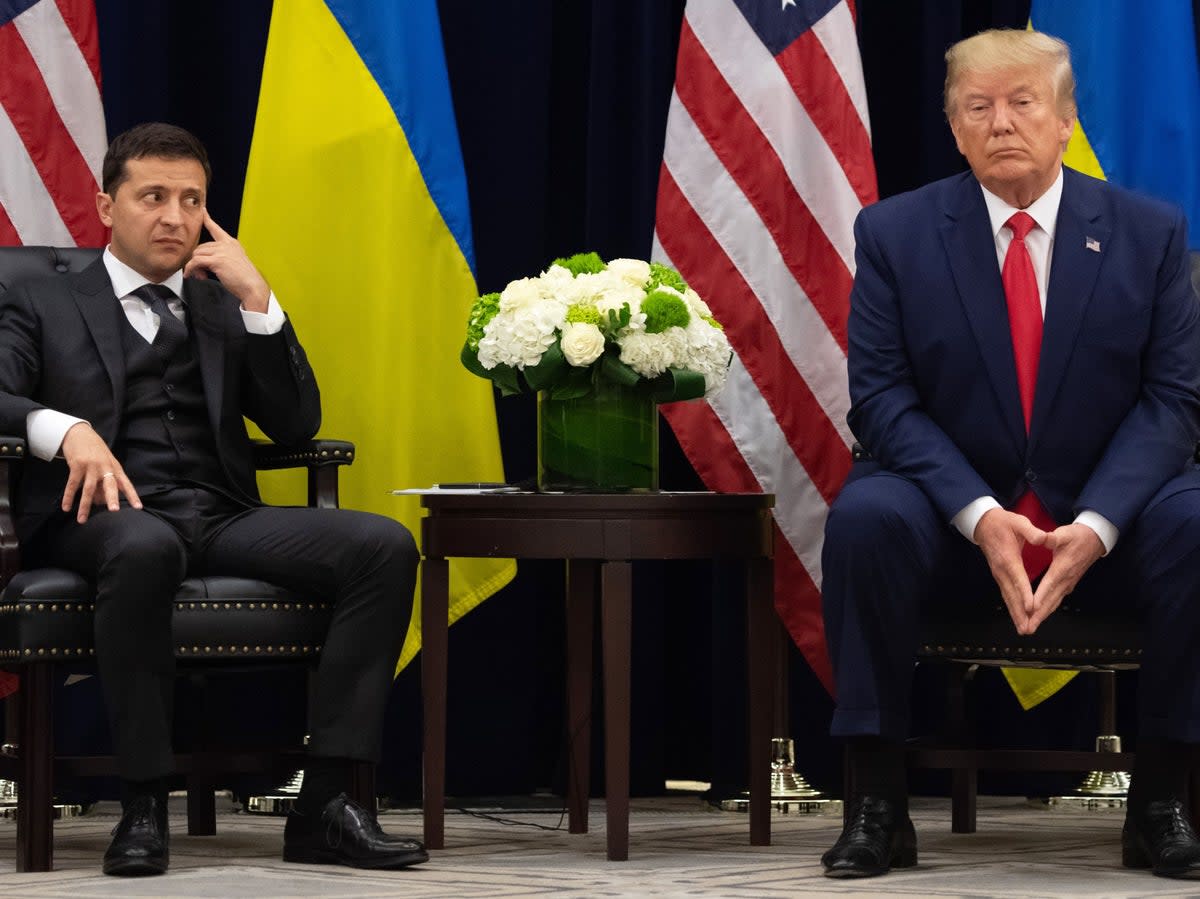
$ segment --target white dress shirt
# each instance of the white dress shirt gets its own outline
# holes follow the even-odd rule
[[[132,293],[150,281],[117,259],[107,247],[103,255],[103,260],[116,295],[130,324],[147,342],[152,343],[159,328],[159,316],[152,311],[149,304]],[[48,461],[59,454],[67,429],[85,420],[55,410],[41,409],[28,413],[26,421],[29,452],[37,458]],[[267,335],[279,333],[286,318],[272,291],[269,300],[268,310],[264,313],[241,310],[243,321],[248,333]],[[161,283],[172,291],[175,297],[167,301],[168,308],[179,320],[186,323],[186,305],[181,298],[184,279],[181,269]]]
[[[1025,239],[1036,277],[1043,317],[1046,309],[1050,265],[1053,257],[1054,236],[1063,187],[1063,177],[1061,167],[1058,176],[1049,189],[1024,210],[1036,223]],[[1005,226],[1010,217],[1020,211],[983,187],[983,194],[989,217],[997,253],[998,266],[1002,269],[1005,257],[1013,238],[1012,230]],[[993,496],[983,496],[969,503],[952,518],[952,524],[968,539],[975,543],[974,533],[979,521],[986,512],[1001,506]],[[1118,528],[1094,510],[1082,510],[1074,521],[1088,526],[1097,534],[1104,546],[1106,554],[1113,549],[1119,536]]]

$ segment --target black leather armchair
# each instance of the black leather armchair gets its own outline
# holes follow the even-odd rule
[[[51,870],[54,776],[67,774],[94,775],[115,773],[114,759],[98,757],[55,758],[53,692],[58,672],[88,670],[94,656],[92,619],[94,595],[91,585],[74,573],[59,569],[22,569],[13,522],[12,493],[26,450],[22,438],[0,437],[0,664],[20,675],[20,690],[12,697],[19,740],[14,756],[0,758],[0,774],[18,782],[17,869],[23,871]],[[213,668],[312,664],[319,654],[332,611],[325,597],[295,594],[266,582],[215,576],[186,579],[175,599],[173,637],[180,672],[201,677]],[[194,752],[176,757],[177,771],[187,777],[189,834],[215,833],[214,778],[223,773],[278,770],[282,763],[278,746],[267,750]],[[340,468],[354,461],[354,444],[333,440],[315,440],[298,447],[279,447],[264,443],[255,448],[259,469],[306,468],[308,473],[308,504],[328,508],[338,504],[337,474]],[[25,247],[0,249],[0,293],[25,278],[78,271],[97,257],[98,250]],[[374,802],[374,790],[368,769],[362,767],[355,791],[361,801]],[[300,745],[288,749],[292,763],[300,762]]]

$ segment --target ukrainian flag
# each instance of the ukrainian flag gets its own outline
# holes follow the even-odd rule
[[[1191,248],[1200,249],[1200,71],[1191,3],[1179,0],[1033,0],[1030,27],[1066,40],[1070,47],[1077,88],[1078,119],[1064,158],[1066,166],[1182,205],[1189,219]],[[1004,669],[1004,673],[1023,708],[1029,709],[1050,696],[1074,677],[1075,672]]]
[[[239,236],[300,333],[322,388],[325,434],[356,441],[359,455],[341,487],[343,505],[396,517],[419,535],[420,508],[416,498],[389,496],[387,490],[449,481],[503,480],[491,384],[468,373],[458,362],[469,308],[477,293],[468,201],[435,0],[288,0],[274,5],[244,195]],[[513,560],[455,560],[451,565],[451,622],[512,579],[516,569]],[[399,667],[411,660],[420,647],[419,605],[410,626]],[[264,490],[274,498],[294,487],[264,480]]]

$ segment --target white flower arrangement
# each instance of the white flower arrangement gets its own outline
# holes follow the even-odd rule
[[[469,370],[496,383],[504,394],[545,390],[556,400],[588,395],[596,378],[607,378],[630,387],[645,382],[659,403],[712,395],[723,386],[732,355],[728,341],[708,306],[672,267],[632,259],[616,259],[605,264],[596,253],[588,253],[554,261],[540,276],[512,281],[501,292],[481,295],[471,309],[462,360]]]

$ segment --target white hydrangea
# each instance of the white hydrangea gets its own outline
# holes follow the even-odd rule
[[[725,382],[731,355],[731,347],[723,331],[702,320],[698,316],[694,316],[685,330],[687,345],[685,356],[687,362],[682,366],[704,375],[706,387],[705,396],[712,396],[722,388]]]
[[[642,377],[655,378],[676,363],[679,342],[667,332],[682,329],[675,328],[659,334],[649,334],[644,331],[624,332],[619,341],[621,349],[620,360],[628,365]]]
[[[501,310],[485,327],[479,346],[478,358],[483,368],[490,369],[500,363],[522,369],[537,365],[546,349],[557,340],[559,330],[565,322],[566,305],[556,300],[538,300],[511,311]]]

